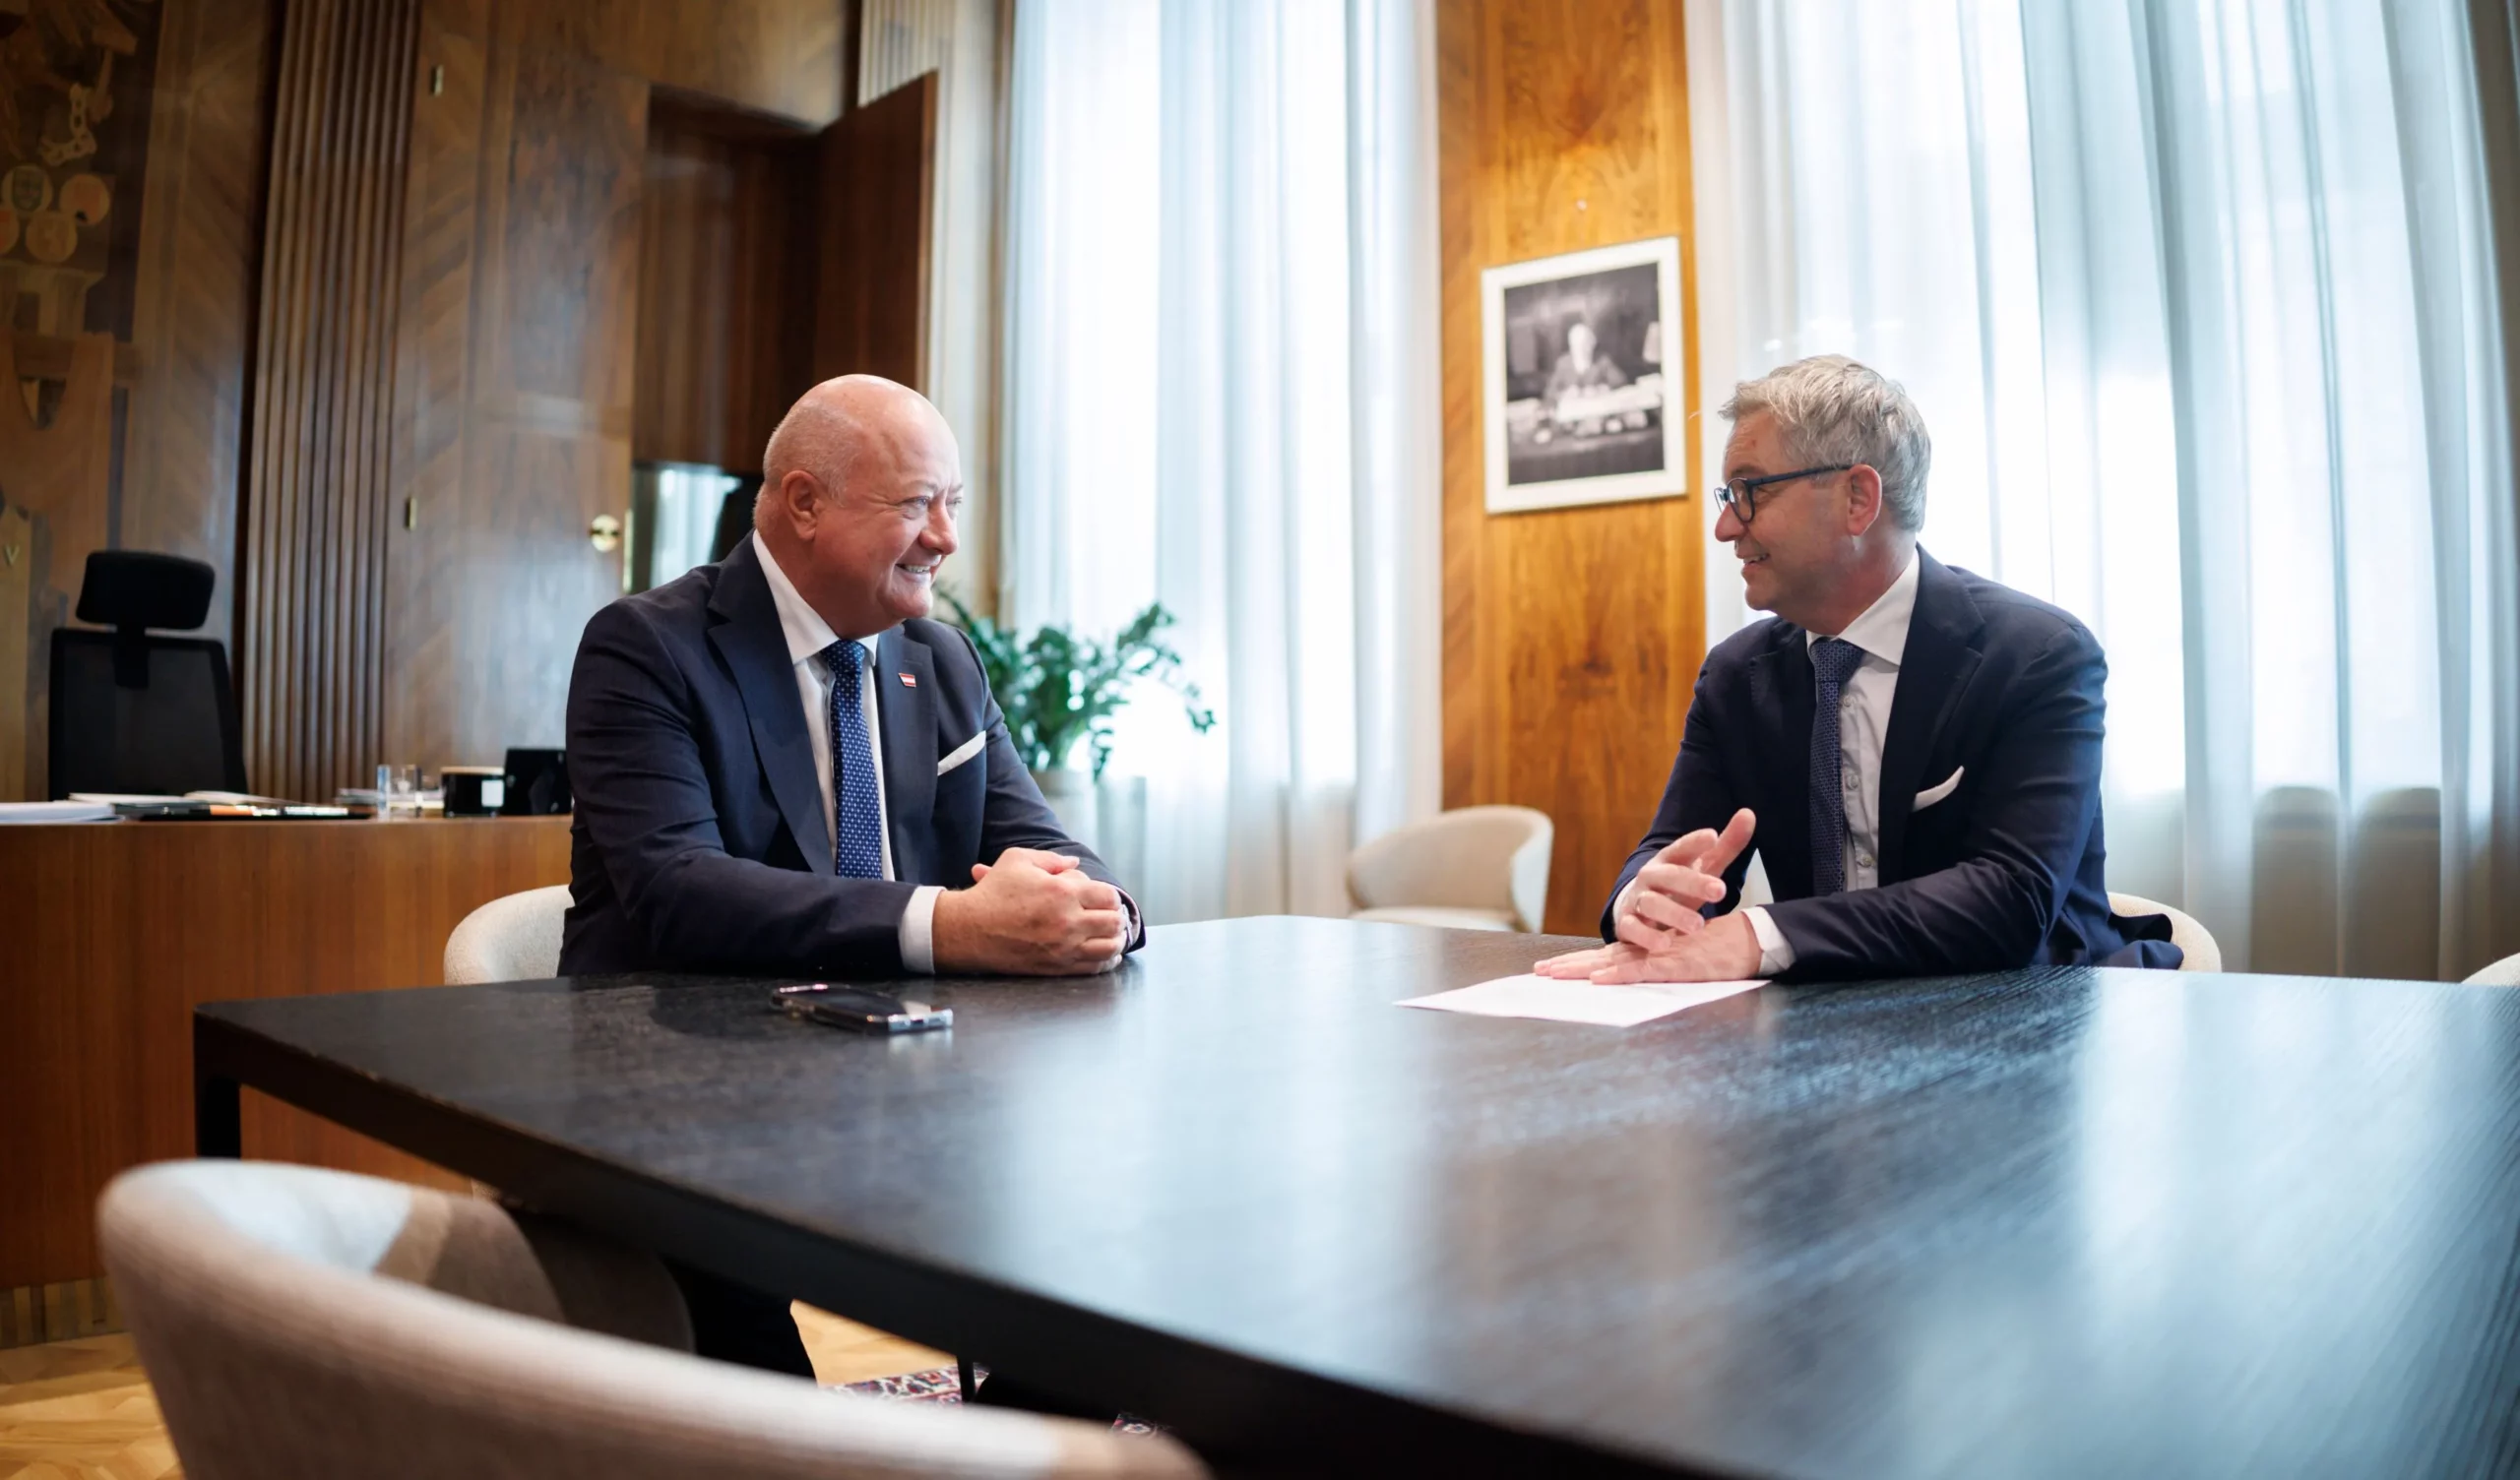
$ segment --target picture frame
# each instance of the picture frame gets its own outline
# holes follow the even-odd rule
[[[1486,511],[1497,514],[1686,495],[1690,484],[1686,454],[1685,306],[1681,296],[1679,239],[1664,236],[1484,269],[1481,274]]]

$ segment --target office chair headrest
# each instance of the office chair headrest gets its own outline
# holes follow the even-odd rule
[[[81,622],[137,632],[149,628],[183,631],[201,628],[208,617],[215,581],[215,569],[205,562],[167,554],[134,551],[95,551],[89,555],[76,615]]]

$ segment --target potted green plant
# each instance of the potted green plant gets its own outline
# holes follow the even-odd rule
[[[1194,730],[1204,734],[1216,723],[1213,711],[1200,704],[1200,690],[1183,676],[1180,656],[1158,636],[1175,620],[1160,603],[1152,603],[1107,643],[1080,637],[1064,626],[1043,626],[1026,637],[973,612],[950,591],[943,597],[975,644],[1016,749],[1070,833],[1091,846],[1097,823],[1095,789],[1111,756],[1111,717],[1127,704],[1134,683],[1151,679],[1176,692]],[[1077,769],[1075,759],[1079,746],[1091,746],[1091,771]]]

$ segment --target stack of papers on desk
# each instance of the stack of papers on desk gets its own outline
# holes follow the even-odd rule
[[[112,821],[116,815],[110,804],[75,799],[64,801],[20,802],[0,802],[0,825],[17,824],[75,823]]]
[[[72,793],[73,803],[102,807],[114,816],[148,820],[269,819],[341,819],[351,815],[344,807],[307,804],[238,792],[216,790],[197,790],[180,795],[124,793]]]
[[[1455,990],[1405,1000],[1396,1005],[1482,1016],[1524,1018],[1615,1026],[1634,1025],[1761,987],[1765,979],[1677,984],[1606,985],[1528,974],[1501,978]]]

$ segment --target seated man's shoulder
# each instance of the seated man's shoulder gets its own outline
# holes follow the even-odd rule
[[[615,598],[598,610],[589,622],[588,634],[634,629],[668,632],[701,630],[706,624],[718,567],[703,566],[659,586]]]
[[[2101,653],[2100,644],[2087,627],[2076,616],[2053,604],[1959,567],[1945,567],[1963,585],[1992,636],[2007,646],[2018,645],[2037,651],[2060,645],[2096,658]]]
[[[977,666],[971,640],[958,625],[930,618],[906,619],[902,625],[903,636],[908,641],[931,648],[941,659]]]
[[[1751,622],[1727,637],[1709,649],[1702,670],[1709,677],[1732,674],[1776,648],[1782,640],[1801,631],[1772,615]]]

